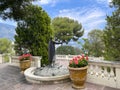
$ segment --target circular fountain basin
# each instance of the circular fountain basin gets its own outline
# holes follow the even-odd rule
[[[31,67],[29,68],[26,70],[25,70],[24,74],[27,81],[31,83],[36,83],[40,84],[44,83],[48,84],[46,83],[50,84],[61,83],[70,81],[69,76],[69,74],[62,75],[56,76],[44,76],[46,77],[34,75],[34,73],[37,68],[35,67]]]

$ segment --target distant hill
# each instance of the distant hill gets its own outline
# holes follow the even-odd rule
[[[15,30],[16,27],[15,26],[2,23],[0,23],[0,38],[7,38],[13,41],[14,40]]]

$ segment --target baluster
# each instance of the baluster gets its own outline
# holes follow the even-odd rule
[[[104,75],[105,76],[103,72],[101,74],[102,79],[103,77],[104,79]]]
[[[99,74],[101,75],[103,72],[102,66],[99,66]]]
[[[111,69],[110,72],[110,76],[113,77],[115,76],[114,72],[114,68],[113,67],[109,68]]]
[[[90,74],[93,75],[93,65],[90,65]]]
[[[104,78],[105,76],[104,71],[105,73],[104,69],[105,71],[105,67],[103,66],[101,66],[101,78]]]
[[[114,81],[116,81],[116,75],[114,78]]]
[[[97,66],[93,65],[93,74],[96,75],[96,67]]]
[[[111,67],[110,76],[110,77],[114,78],[114,81],[116,81],[116,75],[115,77],[114,67]]]
[[[91,70],[91,65],[89,63],[87,73],[90,74]]]
[[[89,63],[88,68],[88,69],[87,73],[90,74],[91,70],[91,65]]]
[[[109,74],[107,70],[107,67],[104,67],[104,74],[107,78]]]
[[[100,76],[101,75],[103,70],[102,70],[101,66],[98,66],[97,73],[98,71],[98,76]]]
[[[97,64],[95,67],[95,74],[98,78],[99,72],[99,66]]]

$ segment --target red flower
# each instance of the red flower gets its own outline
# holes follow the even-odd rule
[[[32,60],[32,55],[30,54],[23,54],[23,55],[19,57],[19,60],[23,61],[24,60]]]

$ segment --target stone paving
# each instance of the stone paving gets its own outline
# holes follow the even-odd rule
[[[75,89],[71,87],[71,82],[64,83],[60,84],[50,84],[52,85],[44,84],[45,85],[41,84],[43,85],[38,84],[30,83],[26,81],[24,75],[21,73],[19,68],[15,66],[12,66],[8,64],[0,64],[0,90],[75,90]],[[112,88],[104,86],[94,84],[90,83],[86,83],[86,88],[84,89],[80,89],[83,90],[120,90],[118,89]]]

